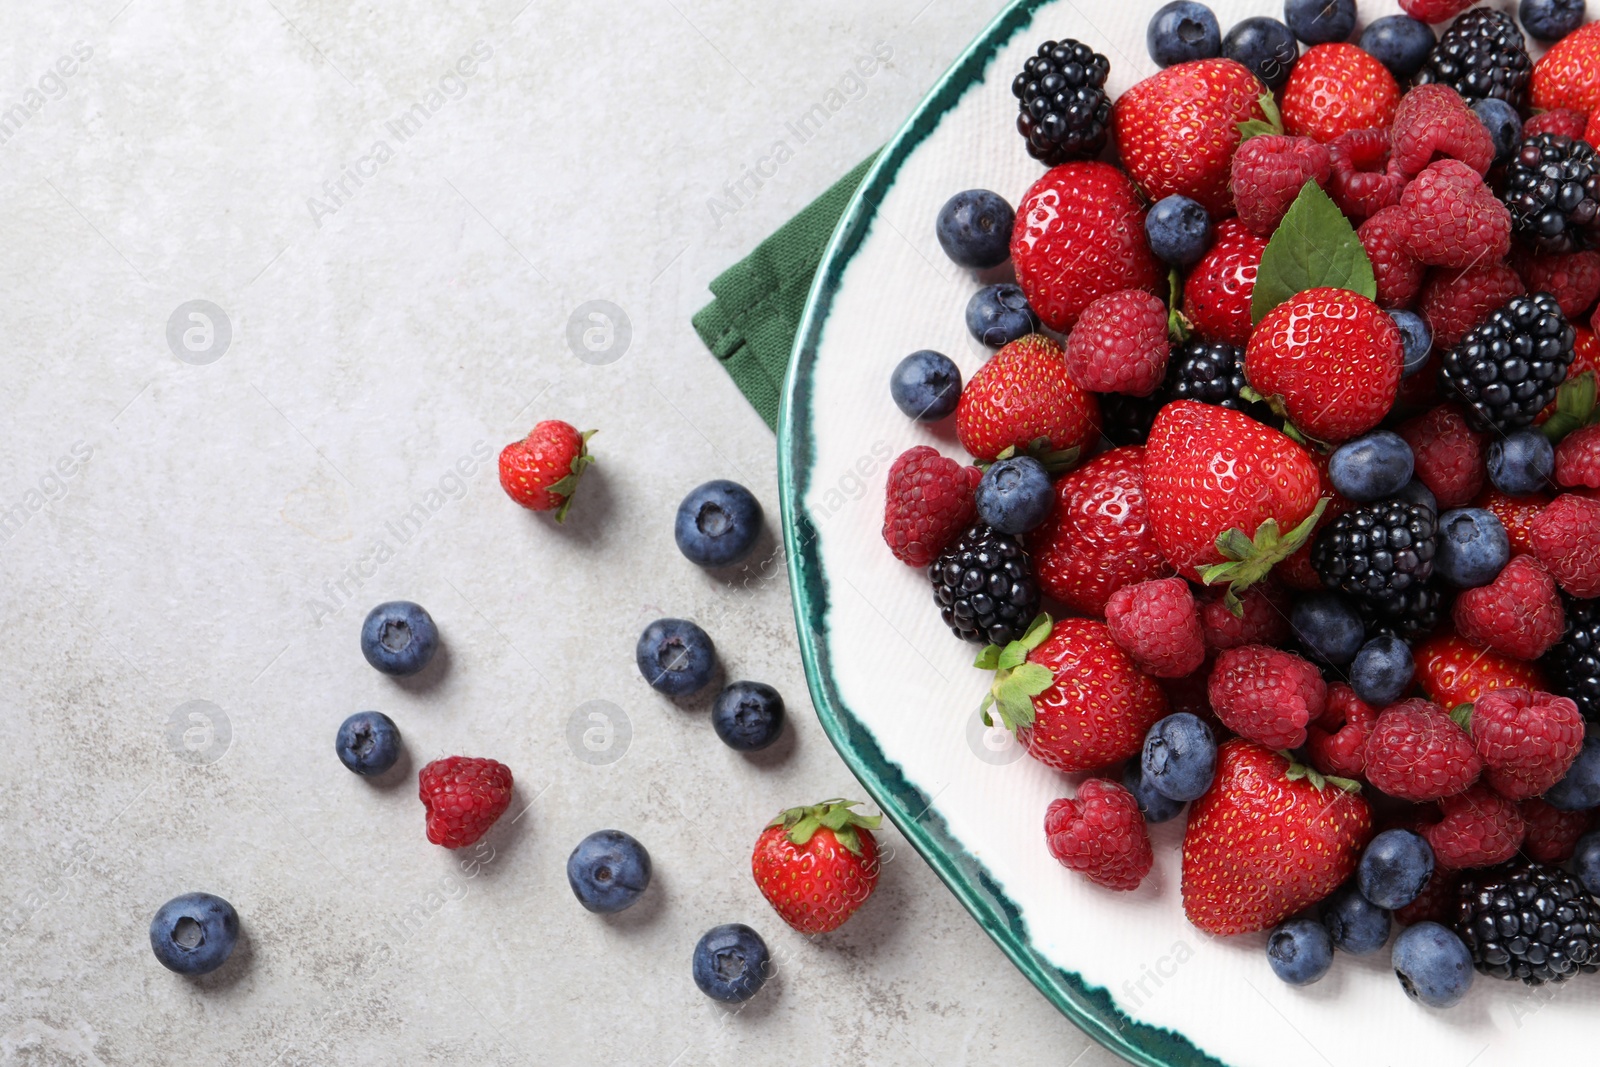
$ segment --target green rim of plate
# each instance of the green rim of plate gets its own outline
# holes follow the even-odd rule
[[[825,630],[829,596],[816,543],[816,529],[802,505],[816,454],[809,419],[813,370],[823,329],[845,269],[870,230],[875,211],[893,185],[904,161],[969,89],[982,82],[985,70],[1003,45],[1030,26],[1037,10],[1060,0],[1014,0],[955,62],[881,153],[859,187],[833,235],[810,291],[783,393],[779,427],[779,489],[786,555],[799,641],[811,696],[824,731],[855,777],[1009,958],[1059,1010],[1103,1046],[1144,1067],[1226,1067],[1180,1034],[1130,1019],[1116,1008],[1107,991],[1052,963],[1033,946],[1019,908],[1010,900],[985,867],[954,838],[928,798],[882,751],[872,733],[845,704],[832,677]]]

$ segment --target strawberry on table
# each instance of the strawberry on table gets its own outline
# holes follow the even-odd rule
[[[1262,255],[1268,243],[1267,238],[1251,232],[1239,218],[1228,218],[1217,224],[1214,244],[1185,280],[1182,304],[1183,313],[1201,339],[1242,348],[1248,343],[1253,325],[1251,305]]]
[[[1568,108],[1592,114],[1600,111],[1600,23],[1590,22],[1555,44],[1534,66],[1530,85],[1530,102],[1533,108],[1541,110]]]
[[[1502,493],[1490,486],[1485,488],[1473,501],[1471,506],[1488,510],[1499,519],[1506,531],[1512,554],[1532,553],[1531,526],[1533,521],[1551,498],[1546,494],[1540,493],[1523,496],[1512,496]]]
[[[926,567],[971,524],[975,513],[974,494],[982,473],[977,467],[963,466],[928,446],[916,446],[899,455],[888,472],[883,538],[897,559],[912,567]]]
[[[1049,851],[1063,866],[1080,872],[1091,880],[1109,889],[1124,891],[1134,890],[1153,866],[1153,854],[1143,815],[1134,796],[1124,786],[1105,779],[1090,778],[1081,785],[1076,797],[1053,800],[1046,811],[1044,826]]]
[[[752,856],[752,872],[758,888],[784,921],[803,934],[820,934],[836,929],[858,910],[874,890],[879,876],[878,846],[871,831],[880,825],[881,815],[863,816],[850,809],[860,802],[835,798],[810,806],[787,809],[771,821],[758,838]]]
[[[509,807],[514,783],[512,773],[508,767],[492,759],[452,756],[428,763],[419,773],[419,796],[426,810],[426,833],[429,842],[453,849],[465,847],[478,841]]]
[[[1537,665],[1501,654],[1473,644],[1454,634],[1442,634],[1429,639],[1414,650],[1415,680],[1429,699],[1448,709],[1474,702],[1483,692],[1501,688],[1518,688],[1543,691],[1547,688],[1543,674]]]
[[[557,522],[564,521],[583,472],[593,461],[586,448],[587,441],[596,431],[579,431],[562,420],[545,420],[536,425],[526,438],[506,445],[499,455],[499,475],[502,487],[509,497],[523,507],[536,511],[556,510]]]
[[[1023,453],[1043,441],[1042,450],[1055,454],[1086,447],[1098,432],[1099,412],[1095,397],[1071,381],[1060,345],[1043,334],[1032,334],[1004,346],[974,374],[959,399],[956,415],[957,433],[964,448],[979,462],[993,462],[1007,448]]]
[[[1286,132],[1294,136],[1308,136],[1324,144],[1349,131],[1389,127],[1401,98],[1400,88],[1391,72],[1369,53],[1353,44],[1337,42],[1314,45],[1298,59],[1282,92],[1281,113]]]

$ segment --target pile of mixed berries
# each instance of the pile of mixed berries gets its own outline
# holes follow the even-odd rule
[[[988,189],[959,192],[937,213],[936,237],[955,264],[988,272],[1010,261],[1015,281],[979,288],[965,310],[972,336],[994,351],[967,381],[947,356],[919,350],[892,369],[889,395],[905,416],[926,422],[950,418],[969,463],[920,445],[896,458],[888,477],[883,538],[898,561],[926,571],[941,618],[994,676],[982,712],[1051,769],[1090,776],[1042,814],[1048,850],[1064,865],[1113,890],[1134,890],[1153,866],[1148,824],[1188,815],[1181,848],[1183,909],[1195,927],[1219,936],[1267,931],[1267,959],[1284,981],[1309,984],[1330,969],[1334,949],[1369,954],[1391,942],[1394,971],[1412,999],[1440,1008],[1464,997],[1474,972],[1538,984],[1600,970],[1600,737],[1585,720],[1600,720],[1600,346],[1590,328],[1600,285],[1600,24],[1582,24],[1582,2],[1522,0],[1519,17],[1453,0],[1401,0],[1406,12],[1357,29],[1355,0],[1287,0],[1284,20],[1249,18],[1225,34],[1203,3],[1175,0],[1155,13],[1146,38],[1159,72],[1109,100],[1110,60],[1077,40],[1045,40],[1014,78],[1018,130],[1046,171],[1012,204]],[[1554,45],[1534,63],[1523,31]]]

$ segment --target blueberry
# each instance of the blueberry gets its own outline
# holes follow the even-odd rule
[[[1282,980],[1290,984],[1301,986],[1312,984],[1321,979],[1332,966],[1333,944],[1327,928],[1320,923],[1309,919],[1298,919],[1286,922],[1271,932],[1267,942],[1267,956],[1273,971]]]
[[[1317,592],[1302,596],[1292,606],[1290,616],[1291,628],[1314,659],[1329,664],[1345,664],[1353,660],[1361,648],[1365,633],[1363,621],[1355,605],[1343,594],[1335,592]]]
[[[936,224],[936,235],[947,256],[960,266],[976,269],[994,268],[1009,258],[1009,246],[1015,216],[1013,208],[1004,198],[993,192],[981,189],[972,189],[958,193],[945,203],[938,213]]]
[[[720,479],[702,484],[685,496],[677,511],[674,533],[679,550],[687,558],[701,567],[719,567],[739,562],[752,550],[762,527],[763,513],[761,505],[749,490],[734,482]]]
[[[1380,634],[1366,643],[1355,656],[1350,668],[1350,684],[1359,698],[1372,706],[1381,708],[1397,702],[1410,685],[1415,674],[1415,665],[1409,645],[1403,640],[1391,634]]]
[[[1491,441],[1487,453],[1487,469],[1490,480],[1497,490],[1510,495],[1524,495],[1538,492],[1546,486],[1553,470],[1554,460],[1554,447],[1539,429],[1530,428],[1516,431]]]
[[[226,900],[208,893],[186,893],[164,903],[152,919],[149,932],[152,950],[162,965],[179,974],[200,975],[210,973],[223,965],[235,947],[239,932],[239,920],[236,911]]]
[[[1392,953],[1392,966],[1401,985],[1410,998],[1430,1007],[1443,1008],[1453,1006],[1464,997],[1472,984],[1474,973],[1472,957],[1465,945],[1453,932],[1436,922],[1424,921],[1404,929],[1396,940]]]
[[[1221,54],[1242,64],[1263,81],[1269,89],[1277,90],[1286,83],[1299,54],[1297,42],[1286,24],[1270,17],[1258,16],[1243,20],[1232,27],[1223,41]]]
[[[1130,760],[1125,767],[1122,778],[1123,784],[1135,797],[1147,823],[1152,824],[1168,821],[1183,812],[1184,802],[1174,800],[1158,792],[1142,775],[1141,760]]]
[[[1416,899],[1431,878],[1434,868],[1434,855],[1426,840],[1416,833],[1402,829],[1390,829],[1376,835],[1364,850],[1358,865],[1356,880],[1360,893],[1376,906],[1392,910],[1404,907]]]
[[[1438,520],[1438,543],[1434,569],[1446,579],[1461,588],[1480,587],[1492,581],[1511,557],[1507,534],[1499,519],[1486,509],[1463,508],[1444,512]]]
[[[1518,17],[1528,34],[1543,41],[1552,42],[1559,40],[1579,27],[1583,22],[1585,14],[1585,0],[1521,0],[1518,10]]]
[[[1143,778],[1154,790],[1175,801],[1193,801],[1203,795],[1211,784],[1215,769],[1216,743],[1209,727],[1192,713],[1180,712],[1161,719],[1147,733],[1141,754],[1140,765]]]
[[[712,707],[712,724],[719,738],[729,747],[743,751],[756,751],[767,747],[778,739],[784,720],[784,703],[780,694],[769,685],[750,681],[737,681],[727,686],[717,696]]]
[[[711,638],[698,626],[688,620],[665,618],[653,622],[641,633],[636,646],[636,663],[645,680],[656,690],[670,696],[684,696],[698,691],[710,682],[716,663],[715,648]]]
[[[1365,28],[1359,40],[1360,47],[1386,66],[1395,77],[1404,83],[1420,70],[1437,43],[1437,36],[1428,24],[1405,15],[1390,15],[1375,20]]]
[[[401,737],[396,725],[388,716],[376,711],[363,711],[350,715],[341,725],[336,736],[336,752],[340,760],[350,771],[363,776],[381,775],[393,767],[399,758]]]
[[[986,346],[996,349],[1040,329],[1041,322],[1029,305],[1020,287],[1010,282],[986,286],[974,293],[967,304],[965,318],[967,327],[974,337]]]
[[[1432,351],[1432,333],[1427,321],[1414,312],[1402,310],[1392,310],[1388,313],[1400,331],[1403,345],[1403,377],[1409,377],[1425,368]]]
[[[363,654],[371,666],[384,673],[396,676],[412,675],[424,669],[438,648],[438,631],[430,615],[420,606],[410,601],[388,601],[380,604],[371,610],[364,621],[361,633],[361,646]]]
[[[1364,955],[1380,949],[1387,942],[1392,922],[1387,911],[1369,902],[1352,884],[1335,894],[1324,907],[1323,922],[1335,948],[1353,955]]]
[[[1488,97],[1472,101],[1471,107],[1490,134],[1495,150],[1495,160],[1504,161],[1517,151],[1522,139],[1522,120],[1515,107],[1503,100]]]
[[[1412,450],[1400,435],[1381,429],[1338,446],[1329,459],[1329,477],[1338,492],[1351,500],[1362,503],[1385,499],[1398,493],[1412,478],[1414,462]]]
[[[1577,842],[1571,862],[1573,871],[1591,895],[1600,896],[1600,831],[1587,833]]]
[[[1202,259],[1212,243],[1213,227],[1209,214],[1201,204],[1185,196],[1172,194],[1156,202],[1145,216],[1145,230],[1151,249],[1157,257],[1174,266],[1189,267]]]
[[[1554,786],[1544,794],[1544,799],[1555,808],[1565,811],[1578,811],[1600,806],[1600,733],[1586,728],[1586,736],[1581,750],[1565,776]]]
[[[695,947],[692,966],[695,983],[706,996],[725,1002],[740,1002],[750,999],[758,992],[766,980],[769,963],[768,949],[761,937],[747,925],[734,923],[714,927],[703,935]]]
[[[920,350],[902,359],[892,372],[890,385],[892,398],[902,413],[917,421],[934,422],[946,417],[956,410],[962,387],[961,374],[955,363],[943,354],[929,350]]]
[[[1152,59],[1158,66],[1165,67],[1194,60],[1215,58],[1221,53],[1221,35],[1218,20],[1209,7],[1193,0],[1171,0],[1156,11],[1148,25],[1146,37],[1147,48]]]
[[[566,868],[569,883],[580,904],[590,912],[605,913],[620,912],[632,906],[649,885],[652,868],[649,853],[634,837],[620,830],[608,829],[594,832],[583,838],[568,857]]]
[[[997,461],[984,472],[975,493],[976,510],[980,520],[1003,533],[1015,535],[1027,532],[1039,526],[1049,517],[1056,503],[1055,489],[1043,465],[1037,460],[1027,455]]]
[[[1285,22],[1296,37],[1307,45],[1347,41],[1354,30],[1357,12],[1355,0],[1284,0]]]
[[[1425,508],[1436,517],[1439,511],[1435,495],[1418,479],[1414,478],[1395,494],[1396,498],[1408,503]]]

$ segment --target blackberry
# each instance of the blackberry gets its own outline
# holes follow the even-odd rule
[[[1044,41],[1013,81],[1012,90],[1020,103],[1017,127],[1027,142],[1029,154],[1049,167],[1098,155],[1106,143],[1112,104],[1103,87],[1109,72],[1109,61],[1078,40]]]
[[[1489,8],[1477,8],[1464,14],[1443,34],[1414,79],[1416,85],[1437,83],[1451,86],[1468,102],[1485,98],[1501,99],[1521,110],[1526,104],[1532,66],[1521,31],[1509,15]]]
[[[1244,349],[1223,343],[1192,338],[1173,353],[1164,387],[1169,399],[1189,399],[1228,408],[1269,423],[1274,416],[1265,404],[1247,401],[1239,395],[1248,384],[1243,371]]]
[[[1312,563],[1325,585],[1384,607],[1404,610],[1406,596],[1423,587],[1432,572],[1437,545],[1436,518],[1428,509],[1395,498],[1358,507],[1332,521],[1317,537],[1312,548]]]
[[[1149,397],[1136,397],[1114,393],[1098,395],[1101,415],[1101,430],[1106,439],[1116,446],[1145,445],[1154,418],[1167,398],[1159,392]]]
[[[1437,582],[1431,581],[1402,592],[1381,603],[1358,599],[1357,606],[1363,622],[1367,639],[1390,634],[1410,643],[1426,637],[1436,630],[1449,608],[1445,592]]]
[[[1554,866],[1522,859],[1493,868],[1470,872],[1458,887],[1454,927],[1471,953],[1477,971],[1504,980],[1518,979],[1530,985],[1564,981],[1576,974],[1600,971],[1600,906],[1574,876]]]
[[[1587,719],[1600,721],[1600,600],[1580,600],[1563,597],[1566,616],[1566,629],[1561,639],[1544,657],[1544,664],[1552,691],[1573,700]]]
[[[1444,393],[1464,401],[1469,421],[1482,432],[1493,428],[1507,433],[1531,424],[1537,414],[1553,399],[1573,360],[1575,333],[1553,296],[1544,292],[1512,299],[1443,355],[1439,379]]]
[[[1543,133],[1524,139],[1506,167],[1504,201],[1512,217],[1514,233],[1525,242],[1540,252],[1565,253],[1600,243],[1600,157],[1589,143],[1554,133]]]
[[[1019,540],[980,523],[972,526],[930,566],[928,573],[943,620],[958,637],[978,643],[1004,645],[1021,637],[1039,610],[1040,594],[1031,559]]]

